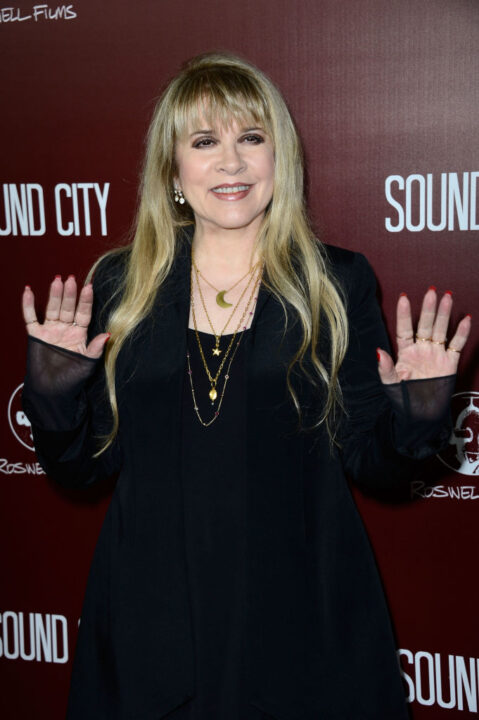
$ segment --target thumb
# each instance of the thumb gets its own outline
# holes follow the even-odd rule
[[[397,374],[393,360],[389,354],[384,350],[378,347],[376,350],[378,361],[378,372],[382,383],[389,384],[399,382],[399,378]]]
[[[104,348],[106,343],[112,334],[108,333],[101,333],[93,338],[87,347],[85,354],[89,357],[93,359],[99,359],[103,353]]]

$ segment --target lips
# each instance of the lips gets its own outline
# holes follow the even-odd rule
[[[228,194],[240,192],[244,192],[250,189],[251,185],[247,185],[244,183],[237,183],[234,185],[219,185],[216,187],[212,188],[213,192],[218,193],[223,193]]]

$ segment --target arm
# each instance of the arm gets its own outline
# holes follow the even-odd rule
[[[398,336],[406,332],[404,321],[408,314],[408,352],[400,346],[397,364],[395,366],[389,353],[389,344],[376,297],[375,278],[367,260],[361,255],[356,255],[350,279],[349,305],[350,337],[349,348],[341,372],[345,411],[339,434],[345,468],[357,484],[365,488],[374,489],[405,485],[410,479],[416,460],[428,457],[440,451],[448,441],[451,430],[449,404],[454,385],[458,354],[446,351],[442,345],[420,342],[414,342],[409,303],[403,296],[398,303]],[[459,325],[453,346],[462,347],[467,338],[470,320],[465,318]],[[451,301],[449,296],[439,305],[440,327],[444,327],[445,320],[449,318]],[[431,295],[424,300],[431,312]],[[424,316],[424,304],[418,334]],[[432,321],[436,318],[434,305]]]
[[[106,316],[101,310],[109,294],[101,264],[92,286],[85,286],[76,305],[76,283],[71,277],[63,284],[58,277],[52,284],[44,324],[40,325],[36,319],[31,290],[25,289],[23,308],[29,334],[26,377],[22,398],[24,409],[31,423],[35,447],[40,462],[48,475],[60,484],[70,487],[90,484],[119,470],[121,458],[118,440],[98,458],[92,458],[100,446],[99,437],[108,433],[111,426],[111,415],[105,388],[103,349],[109,335],[104,332]]]

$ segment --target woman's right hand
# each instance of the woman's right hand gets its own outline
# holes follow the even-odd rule
[[[91,317],[93,301],[93,290],[91,282],[82,288],[77,302],[77,284],[74,276],[70,275],[66,281],[62,282],[61,276],[56,276],[50,286],[49,296],[47,304],[44,323],[38,322],[35,310],[34,294],[29,286],[25,287],[22,299],[23,316],[28,334],[47,343],[81,354],[93,359],[97,359],[101,357],[106,342],[110,336],[109,332],[96,335],[87,346],[87,332]]]

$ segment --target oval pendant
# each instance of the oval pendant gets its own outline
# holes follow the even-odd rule
[[[209,393],[209,397],[211,401],[212,401],[216,400],[217,396],[217,392],[215,388],[213,387],[212,387]]]

